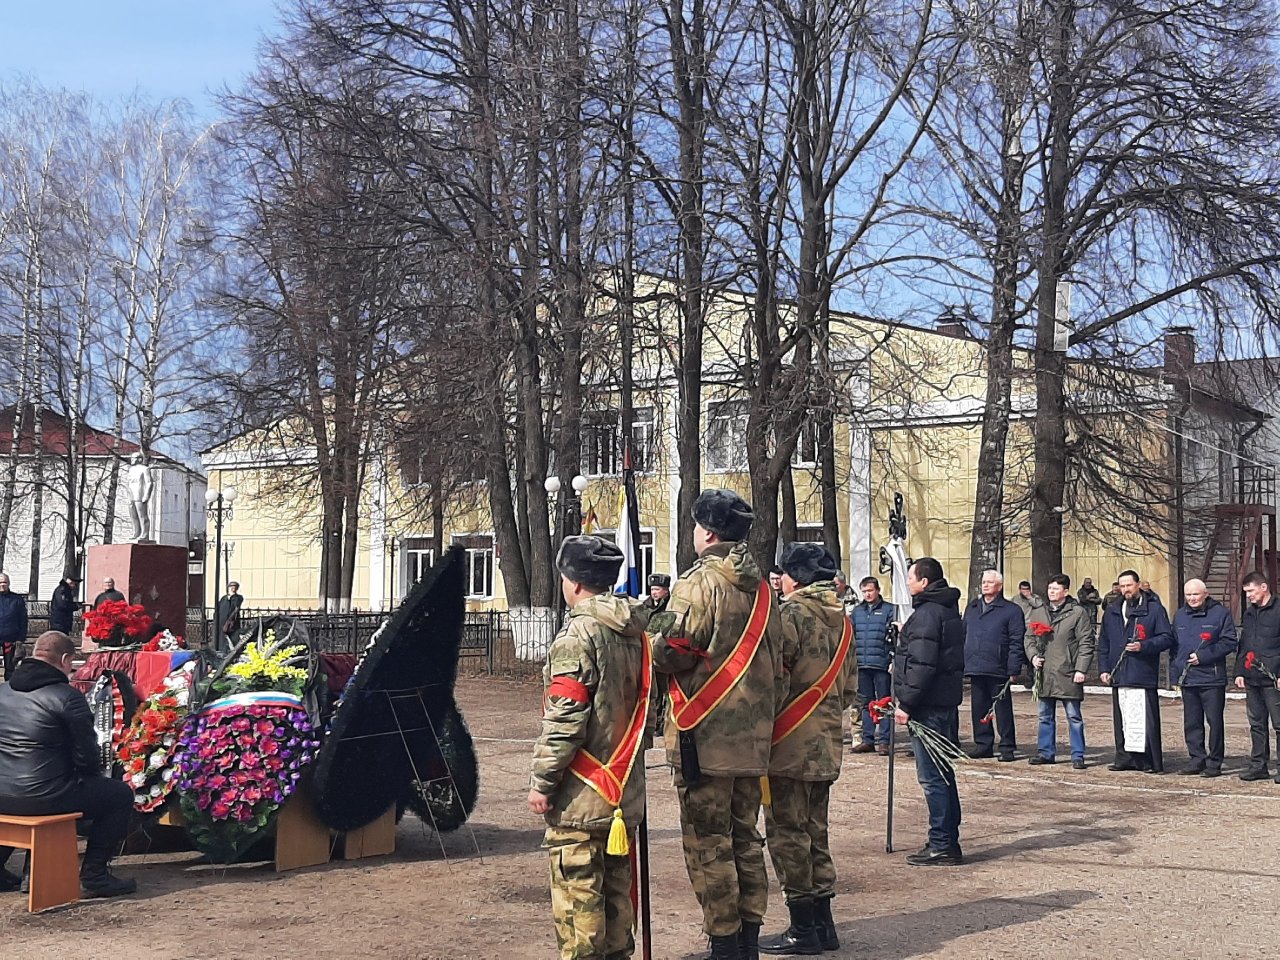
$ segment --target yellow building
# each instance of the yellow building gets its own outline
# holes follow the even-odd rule
[[[832,355],[846,375],[847,409],[836,422],[838,524],[850,581],[874,572],[893,492],[903,493],[909,522],[908,554],[937,556],[951,581],[963,588],[967,580],[977,463],[986,388],[983,344],[954,329],[929,330],[836,316],[832,326]],[[290,487],[281,477],[306,474],[305,441],[270,454],[240,438],[211,449],[201,457],[211,490],[236,487],[234,514],[223,527],[225,579],[236,578],[251,607],[314,608],[320,568],[318,496],[304,481]],[[414,468],[390,442],[371,465],[363,495],[352,607],[380,611],[394,605],[435,557],[431,513],[417,492]],[[661,350],[636,355],[638,389],[634,446],[641,452],[637,478],[643,571],[675,572],[677,472],[674,436],[675,378]],[[1174,412],[1186,419],[1181,432],[1216,438],[1206,447],[1236,449],[1236,440],[1261,413],[1178,390],[1176,378],[1159,369],[1113,372],[1091,401],[1098,423],[1136,416],[1149,456],[1171,457]],[[745,449],[746,405],[728,372],[733,368],[721,345],[740,343],[746,299],[732,296],[717,303],[707,339],[703,397],[703,485],[750,491]],[[1064,566],[1075,582],[1088,575],[1104,593],[1120,570],[1135,566],[1161,596],[1175,599],[1178,563],[1169,550],[1124,525],[1066,511],[1064,518]],[[484,482],[461,484],[445,510],[443,544],[459,543],[467,550],[471,610],[502,608],[506,605]],[[589,483],[581,498],[582,515],[597,533],[612,532],[618,521],[620,472],[617,413],[609,410],[583,414],[582,472]],[[1028,354],[1017,355],[1006,471],[1006,502],[1017,505],[1028,487],[1035,398]],[[822,539],[815,439],[805,431],[799,440],[793,471],[800,538]],[[1002,565],[1009,588],[1031,573],[1025,514],[1014,508],[1005,522]],[[1206,534],[1185,537],[1184,576],[1199,573]],[[1107,397],[1119,384],[1128,398],[1123,416]],[[1093,389],[1086,369],[1079,378],[1082,391]],[[1193,473],[1202,460],[1187,456]]]

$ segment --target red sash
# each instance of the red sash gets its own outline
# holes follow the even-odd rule
[[[775,720],[771,743],[776,745],[796,730],[817,708],[828,696],[842,668],[852,641],[852,624],[846,615],[840,641],[833,661],[815,683],[794,699]]]
[[[767,582],[762,580],[758,588],[751,613],[743,633],[726,659],[691,697],[687,698],[673,674],[668,681],[672,715],[678,730],[685,731],[693,729],[707,717],[733,689],[745,674],[757,653],[767,625],[772,601],[772,592]]]
[[[643,737],[649,703],[652,672],[650,647],[647,635],[641,638],[642,660],[637,702],[623,737],[608,760],[603,763],[585,749],[579,749],[569,767],[570,771],[594,789],[607,803],[616,808],[620,807],[624,788],[628,780]]]

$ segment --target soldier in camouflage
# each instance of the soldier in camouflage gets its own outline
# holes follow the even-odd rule
[[[550,647],[543,677],[547,689],[541,733],[534,750],[529,808],[547,819],[544,846],[549,850],[553,912],[561,960],[620,960],[633,956],[634,911],[630,897],[632,878],[629,857],[606,854],[607,839],[615,808],[568,768],[580,749],[602,759],[612,756],[635,710],[644,658],[644,618],[633,603],[610,593],[624,558],[616,546],[595,536],[567,537],[557,559],[569,616]],[[633,764],[621,798],[623,821],[632,828],[643,818],[645,781],[643,755]]]
[[[699,724],[681,734],[670,709],[666,719],[665,741],[679,800],[686,867],[704,915],[704,928],[711,941],[711,960],[756,956],[756,943],[767,905],[768,882],[758,824],[761,796],[760,778],[767,773],[781,664],[782,626],[775,602],[768,596],[768,620],[754,656],[740,672],[738,681]],[[756,599],[762,573],[743,542],[752,522],[752,507],[730,490],[704,490],[694,503],[694,543],[699,559],[677,581],[666,610],[650,620],[655,669],[674,678],[686,697],[693,697],[713,673],[724,664],[745,633]]]
[[[789,677],[789,696],[780,713],[781,729],[775,729],[775,738],[784,733],[805,708],[786,709],[824,678],[829,684],[825,694],[800,725],[773,744],[769,770],[771,806],[765,808],[769,852],[790,913],[790,925],[783,933],[759,940],[760,953],[786,955],[814,955],[840,947],[831,911],[836,875],[828,838],[828,804],[831,786],[840,774],[842,750],[842,717],[856,690],[856,663],[845,630],[851,628],[835,588],[836,561],[820,543],[791,543],[785,547],[781,559],[784,599],[780,607],[784,626],[783,669]]]

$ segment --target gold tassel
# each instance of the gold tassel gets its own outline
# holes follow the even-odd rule
[[[630,851],[630,847],[627,829],[623,819],[623,814],[621,808],[615,808],[606,846],[606,854],[613,856],[627,856]]]
[[[772,804],[770,785],[768,775],[760,776],[761,794],[761,803],[765,806],[771,806]]]

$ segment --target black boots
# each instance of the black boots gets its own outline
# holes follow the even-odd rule
[[[94,860],[90,861],[87,855],[80,872],[80,881],[82,890],[86,898],[106,898],[133,894],[137,888],[136,880],[119,878],[110,872],[105,861]]]
[[[762,924],[748,922],[744,920],[739,932],[740,957],[744,960],[759,960],[760,953],[758,943]]]
[[[833,951],[838,950],[840,945],[832,914],[832,896],[825,896],[814,900],[814,919],[820,945],[824,951]]]
[[[759,943],[759,953],[771,955],[820,955],[823,951],[815,924],[815,900],[806,898],[793,901],[787,904],[790,917],[790,927],[781,934],[761,939]]]
[[[739,960],[742,955],[740,951],[740,936],[738,932],[730,935],[709,937],[710,953],[707,960]]]

